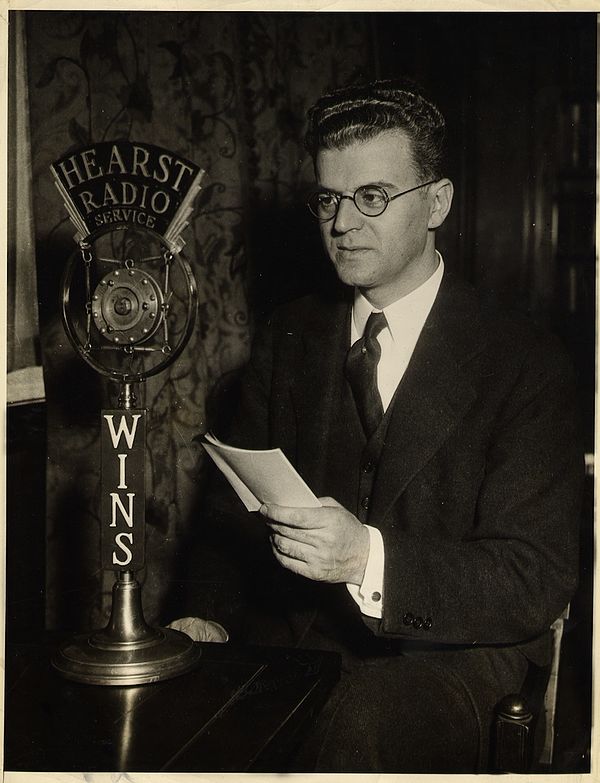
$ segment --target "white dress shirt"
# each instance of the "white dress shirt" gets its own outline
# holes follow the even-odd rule
[[[409,363],[422,330],[436,297],[443,277],[444,267],[441,255],[436,251],[439,262],[435,272],[415,290],[383,309],[388,324],[377,337],[381,347],[381,355],[377,371],[377,385],[385,412],[388,407]],[[370,545],[368,559],[363,580],[360,586],[347,583],[347,588],[363,614],[376,618],[382,618],[384,600],[383,583],[385,555],[383,539],[379,530],[372,525],[365,525],[369,533]],[[353,307],[351,331],[351,345],[362,336],[368,317],[374,310],[370,303],[356,289]]]

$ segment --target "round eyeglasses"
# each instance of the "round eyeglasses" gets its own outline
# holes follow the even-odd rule
[[[389,203],[399,197],[432,184],[438,180],[432,180],[391,196],[387,192],[383,187],[376,185],[362,185],[351,195],[346,195],[331,191],[323,190],[314,192],[307,201],[307,205],[312,215],[320,221],[325,222],[334,218],[337,213],[342,199],[349,199],[353,201],[357,209],[365,216],[374,217],[381,215],[386,209]]]

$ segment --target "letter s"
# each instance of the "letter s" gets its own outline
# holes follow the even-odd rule
[[[126,555],[126,560],[119,560],[115,552],[112,555],[112,561],[114,565],[127,566],[132,560],[132,554],[130,548],[121,540],[124,538],[128,539],[131,546],[133,546],[133,533],[127,532],[121,532],[115,536],[115,543]]]

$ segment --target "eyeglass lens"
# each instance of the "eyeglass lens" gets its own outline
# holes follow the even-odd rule
[[[310,198],[308,204],[310,210],[319,220],[329,220],[337,213],[339,203],[342,198],[351,198],[360,212],[368,216],[376,216],[382,213],[388,204],[389,198],[384,190],[376,186],[366,185],[357,189],[352,197],[337,194],[324,191],[314,193]]]

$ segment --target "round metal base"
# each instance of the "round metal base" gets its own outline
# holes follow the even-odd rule
[[[196,666],[201,656],[201,647],[193,642],[186,634],[166,628],[148,628],[148,632],[143,639],[132,641],[113,640],[103,631],[90,635],[76,636],[62,645],[52,661],[52,665],[66,678],[83,683],[103,685],[134,685],[161,681],[188,672]]]

